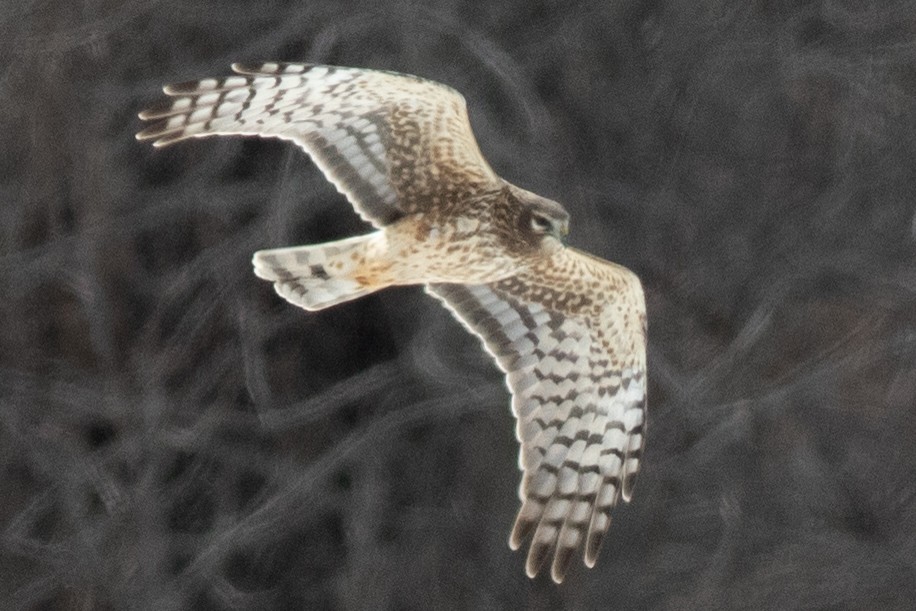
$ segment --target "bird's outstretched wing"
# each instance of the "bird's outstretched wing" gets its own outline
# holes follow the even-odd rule
[[[507,376],[521,446],[520,461],[523,476],[519,492],[522,503],[509,543],[515,550],[533,533],[525,570],[530,577],[536,575],[553,549],[552,579],[562,582],[574,553],[584,544],[585,565],[593,566],[610,522],[610,513],[620,497],[628,502],[640,463],[645,433],[646,393],[646,339],[644,298],[638,278],[626,269],[571,249],[564,249],[538,267],[502,281],[478,285],[434,284],[427,287],[473,332],[477,334]]]
[[[269,63],[258,65],[232,65],[237,75],[165,86],[164,91],[170,97],[139,114],[141,119],[154,122],[136,135],[139,140],[154,140],[154,146],[164,146],[187,138],[217,135],[248,135],[289,139],[305,149],[329,180],[345,195],[363,218],[378,227],[387,225],[406,215],[433,209],[441,213],[475,195],[501,188],[502,182],[483,158],[470,127],[464,97],[447,86],[417,77],[390,72],[307,64]]]

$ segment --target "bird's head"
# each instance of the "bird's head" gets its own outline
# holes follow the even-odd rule
[[[561,205],[553,201],[518,188],[516,194],[521,204],[521,212],[519,220],[520,230],[530,238],[530,243],[546,246],[555,247],[566,244],[566,239],[569,233],[569,214]],[[550,244],[544,243],[545,239],[550,240]]]

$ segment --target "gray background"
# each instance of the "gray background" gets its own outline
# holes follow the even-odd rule
[[[3,3],[0,18],[0,607],[57,609],[316,608],[359,609],[498,608],[906,608],[916,597],[916,35],[916,7],[911,1],[731,2],[618,1],[380,2],[99,1]],[[575,567],[564,586],[523,576],[524,557],[505,545],[517,505],[517,445],[502,376],[450,315],[418,288],[395,289],[314,315],[288,306],[250,272],[254,249],[335,240],[367,229],[302,153],[285,143],[225,138],[188,142],[160,151],[133,140],[139,109],[159,99],[162,84],[227,73],[230,61],[299,60],[400,70],[447,82],[465,93],[482,150],[506,179],[563,202],[573,216],[572,244],[633,268],[643,279],[650,313],[648,450],[632,504],[619,508],[596,569]]]

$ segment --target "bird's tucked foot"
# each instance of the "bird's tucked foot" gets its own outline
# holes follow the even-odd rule
[[[366,269],[367,250],[374,235],[366,235],[324,244],[257,251],[252,260],[256,276],[273,282],[276,292],[291,303],[311,311],[319,310],[360,297],[384,287],[386,285],[371,283],[360,270]]]

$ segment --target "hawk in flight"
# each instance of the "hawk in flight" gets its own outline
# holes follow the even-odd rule
[[[232,65],[235,75],[166,86],[167,99],[138,115],[151,123],[136,136],[159,147],[197,136],[242,135],[288,139],[301,147],[376,232],[330,243],[259,251],[253,257],[254,271],[288,301],[307,310],[318,310],[394,285],[421,284],[477,336],[506,375],[520,443],[521,506],[508,543],[514,550],[531,538],[525,571],[533,578],[550,559],[552,580],[561,583],[577,550],[584,548],[584,564],[593,567],[617,500],[629,501],[642,456],[646,422],[646,319],[640,280],[628,269],[565,246],[569,217],[562,205],[510,184],[495,174],[481,154],[471,129],[463,96],[447,86],[417,77],[383,71],[302,64],[267,63],[259,65]]]

